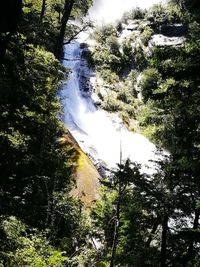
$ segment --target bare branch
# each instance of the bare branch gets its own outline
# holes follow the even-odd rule
[[[67,45],[68,44],[75,39],[76,39],[77,36],[82,32],[88,29],[88,27],[91,27],[91,23],[86,23],[88,24],[85,24],[75,33],[65,42],[64,41],[63,45]]]

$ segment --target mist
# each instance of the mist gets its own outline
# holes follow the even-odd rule
[[[144,9],[147,8],[151,7],[152,5],[157,4],[161,2],[163,2],[163,0],[143,0],[145,1],[137,0],[94,0],[94,3],[92,7],[89,11],[89,15],[92,20],[95,21],[104,23],[108,23],[113,22],[121,17],[124,12],[129,10],[135,7],[139,7]]]

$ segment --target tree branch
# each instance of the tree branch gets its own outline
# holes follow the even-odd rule
[[[84,31],[89,27],[91,27],[91,24],[85,24],[85,26],[84,24],[82,28],[81,28],[75,33],[65,42],[64,41],[63,45],[67,45],[68,44],[75,39],[76,39],[76,38],[80,33]]]

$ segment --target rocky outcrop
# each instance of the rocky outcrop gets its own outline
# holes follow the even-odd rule
[[[74,166],[73,175],[73,179],[74,177],[75,184],[71,191],[70,195],[75,198],[80,200],[84,205],[86,207],[90,207],[95,200],[99,197],[99,195],[98,191],[100,187],[100,181],[101,177],[97,169],[89,158],[82,150],[77,142],[71,134],[69,131],[66,135],[61,138],[60,138],[59,142],[66,145],[67,146],[70,144],[75,153],[74,157],[75,157],[73,161],[76,162]]]
[[[100,187],[100,175],[92,162],[86,154],[79,148],[78,151],[79,152],[79,156],[77,162],[77,166],[76,166],[74,175],[76,183],[75,187],[72,189],[71,194],[74,197],[79,199],[83,202],[86,207],[90,207],[95,200],[99,197],[99,195],[98,191]]]
[[[87,60],[87,56],[89,52],[89,49],[87,44],[83,43],[80,46],[80,53],[81,57],[79,73],[79,85],[81,92],[84,97],[91,97],[93,90],[92,86],[90,82],[90,78],[94,75],[90,68],[88,66]]]
[[[178,37],[168,37],[162,34],[156,34],[152,36],[149,42],[149,46],[150,48],[155,46],[159,47],[168,46],[179,46],[183,44],[185,40],[185,38],[184,36]]]
[[[167,46],[179,46],[183,44],[186,39],[185,36],[187,32],[187,28],[185,25],[181,24],[173,24],[171,25],[163,25],[161,29],[161,33],[159,34],[154,34],[151,38],[149,42],[149,45],[150,49],[152,46],[162,47]]]

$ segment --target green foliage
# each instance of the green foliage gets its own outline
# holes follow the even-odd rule
[[[25,224],[20,221],[16,219],[17,218],[12,216],[7,218],[1,218],[1,231],[3,231],[7,239],[7,241],[0,245],[7,252],[1,252],[0,257],[4,263],[4,266],[22,266],[47,267],[51,267],[56,266],[60,267],[67,263],[68,257],[64,256],[64,252],[57,250],[49,244],[48,240],[45,236],[45,233],[41,233],[34,229],[28,228]]]
[[[114,111],[118,111],[122,109],[120,101],[116,98],[116,94],[113,92],[112,92],[108,94],[105,99],[103,106],[103,108],[107,110],[112,112]]]
[[[40,13],[42,5],[42,0],[25,0],[24,3],[23,9],[24,13]]]
[[[143,19],[145,16],[146,10],[142,10],[141,8],[137,7],[133,9],[124,13],[122,16],[122,21],[123,23],[127,23],[129,19],[130,20],[139,19]]]
[[[102,72],[105,68],[109,68],[110,69],[118,75],[125,71],[126,68],[130,68],[133,62],[133,55],[131,43],[131,40],[127,40],[120,44],[117,37],[117,32],[116,28],[112,25],[106,25],[101,28],[96,30],[94,34],[95,40],[97,41],[97,45],[93,53],[94,67],[95,65],[96,69]]]
[[[199,83],[198,73],[199,65],[199,29],[195,31],[192,25],[198,24],[195,17],[190,16],[190,24],[186,42],[182,47],[166,47],[154,49],[152,54],[149,59],[150,73],[146,75],[145,71],[140,83],[142,91],[144,97],[145,107],[141,109],[138,115],[139,121],[145,133],[151,136],[156,143],[165,147],[171,152],[170,161],[162,163],[161,168],[164,174],[163,179],[158,182],[158,175],[156,178],[157,183],[156,188],[161,184],[160,191],[166,205],[168,219],[173,218],[174,222],[174,227],[178,233],[168,230],[166,239],[167,257],[170,266],[197,266],[196,259],[199,258],[198,245],[198,227],[195,221],[199,219],[199,212],[196,205],[199,198],[199,184],[198,180],[199,166],[199,119],[198,111],[200,106]],[[185,222],[192,214],[194,215],[192,220],[193,228]],[[186,230],[184,225],[187,225]]]
[[[119,82],[119,77],[116,73],[111,70],[105,65],[103,65],[102,68],[99,69],[99,72],[101,76],[105,81],[106,82],[109,84],[113,85],[114,83],[114,85]]]
[[[73,8],[72,12],[72,16],[77,18],[82,19],[87,13],[93,2],[93,0],[75,0],[74,8]]]
[[[131,89],[131,94],[135,97],[137,97],[136,85],[138,74],[138,72],[137,71],[133,69],[134,70],[131,70],[127,77],[125,81],[125,83],[128,87],[130,91]]]
[[[131,37],[126,39],[121,43],[118,41],[116,28],[112,25],[108,25],[98,29],[95,33],[95,39],[97,42],[95,49],[92,53],[92,61],[96,69],[105,82],[113,85],[113,88],[116,88],[117,94],[113,93],[109,93],[107,97],[105,98],[102,107],[109,111],[122,111],[123,117],[124,119],[129,116],[134,117],[135,113],[136,103],[134,99],[137,97],[136,84],[138,74],[136,70],[132,70],[133,64],[140,69],[144,68],[146,60],[142,48],[137,46],[134,49],[132,44],[133,38]],[[121,80],[120,86],[119,84],[120,78]]]
[[[79,204],[68,196],[73,184],[71,176],[77,156],[72,145],[66,141],[61,143],[60,138],[67,134],[61,121],[62,110],[58,95],[58,91],[61,79],[67,76],[67,72],[52,53],[55,48],[60,25],[60,21],[63,10],[64,1],[58,1],[55,5],[54,1],[47,0],[44,15],[41,19],[42,1],[36,1],[26,0],[23,6],[23,15],[18,32],[6,35],[0,34],[0,51],[5,41],[4,53],[0,54],[0,85],[1,89],[0,108],[1,117],[0,134],[0,144],[1,148],[0,165],[1,179],[0,183],[1,191],[0,195],[1,209],[1,235],[0,245],[1,257],[0,262],[5,266],[64,266],[68,259],[62,250],[69,255],[74,252],[77,243],[84,243],[87,229],[81,225],[82,218]],[[82,7],[79,1],[79,15],[85,13],[87,6]]]
[[[110,48],[106,47],[100,48],[100,47],[96,49],[93,55],[94,63],[95,67],[96,65],[97,70],[98,68],[103,71],[104,67],[105,68],[109,69],[114,72],[119,73],[120,67],[120,57],[115,55],[116,54],[112,54],[109,52]]]
[[[170,156],[163,157],[157,166],[158,172],[150,176],[135,176],[126,192],[120,199],[121,211],[120,209],[118,240],[115,261],[120,266],[160,266],[160,257],[165,257],[162,248],[166,249],[166,258],[162,259],[167,266],[198,266],[199,250],[199,226],[197,222],[199,218],[198,202],[199,198],[199,157],[200,153],[199,124],[199,109],[200,105],[199,84],[199,64],[200,60],[199,41],[200,34],[199,29],[199,15],[184,1],[178,1],[180,5],[170,5],[166,7],[159,5],[150,10],[146,15],[147,23],[141,34],[142,45],[135,39],[131,39],[123,43],[120,49],[123,69],[127,70],[126,75],[122,76],[123,70],[118,73],[124,86],[119,86],[113,97],[117,95],[117,99],[124,103],[117,108],[121,110],[124,120],[128,123],[132,106],[140,126],[141,131],[158,145],[165,148],[170,152]],[[93,211],[94,224],[99,228],[99,237],[104,243],[102,250],[102,260],[110,261],[112,243],[113,245],[117,205],[119,198],[119,189],[112,179],[104,182],[104,192]],[[171,25],[175,23],[182,23],[188,30],[185,43],[181,46],[168,46],[155,48],[147,55],[144,48],[153,32],[161,32],[166,25]],[[138,82],[143,98],[143,102],[135,108],[136,86],[138,76],[138,69],[142,74]],[[137,70],[130,72],[130,66],[134,66]],[[187,7],[187,11],[183,14],[183,6]],[[135,45],[130,46],[134,40]],[[122,62],[128,62],[127,66]]]
[[[123,41],[122,45],[121,62],[121,68],[123,71],[127,69],[129,70],[132,66],[134,61],[134,55],[132,46],[131,39],[129,39],[124,41]]]
[[[56,39],[58,36],[58,30],[60,25],[58,17],[57,12],[54,8],[54,4],[49,0],[46,1],[45,15],[42,21],[41,18],[42,0],[34,0],[36,1],[29,0],[25,0],[23,9],[24,13],[20,27],[20,32],[24,34],[27,38],[27,42],[32,44],[36,46],[38,45],[43,46],[49,51],[54,52],[56,43]],[[58,4],[63,7],[63,0],[62,3]],[[27,27],[27,23],[30,25]]]
[[[67,149],[55,143],[55,139],[65,132],[57,116],[60,111],[60,106],[56,93],[59,81],[63,76],[60,74],[63,69],[51,53],[45,51],[40,48],[35,48],[31,45],[25,45],[18,49],[18,44],[24,40],[14,38],[7,51],[6,57],[7,63],[1,66],[2,70],[0,80],[2,86],[1,111],[3,115],[1,127],[1,163],[0,167],[3,178],[1,181],[1,186],[4,190],[8,190],[9,194],[5,194],[1,195],[2,199],[9,201],[9,211],[24,216],[22,210],[26,209],[29,210],[29,205],[37,206],[36,212],[41,218],[37,218],[36,214],[32,214],[29,220],[32,222],[44,223],[45,212],[39,209],[47,202],[47,197],[44,193],[52,192],[54,180],[57,180],[57,189],[66,185],[70,172],[70,167],[65,164],[74,152],[70,152],[67,156]],[[6,212],[8,206],[6,205],[2,207]],[[18,186],[19,182],[21,185],[20,189]],[[47,167],[49,163],[51,167]]]
[[[119,45],[117,37],[116,37],[112,35],[110,35],[106,40],[107,47],[109,50],[110,54],[112,54],[116,56],[119,56],[120,54],[119,48],[120,50],[120,45]]]
[[[189,16],[188,12],[184,11],[186,12],[183,13],[179,5],[169,5],[165,6],[161,4],[155,4],[146,14],[146,19],[151,22],[151,26],[155,31],[160,32],[161,29],[163,25],[171,24],[176,23],[185,22],[188,20]]]
[[[146,56],[143,49],[141,45],[136,45],[138,46],[134,47],[133,51],[134,55],[134,62],[137,69],[137,70],[141,71],[144,70],[145,67],[147,62],[146,57]]]
[[[152,68],[148,68],[143,71],[142,76],[139,82],[139,85],[141,89],[143,98],[145,103],[149,98],[153,98],[154,90],[156,90],[159,84],[160,80],[160,76],[158,71],[157,70],[157,69]]]
[[[130,104],[133,99],[130,91],[128,88],[124,88],[120,90],[118,94],[118,99],[122,101],[127,104]]]
[[[148,43],[150,39],[154,32],[151,27],[147,26],[147,28],[146,26],[141,34],[141,40],[145,46],[148,46]]]
[[[96,234],[100,240],[104,240],[104,247],[102,247],[102,256],[101,260],[105,260],[109,261],[111,253],[111,249],[113,240],[114,229],[116,218],[118,218],[118,226],[119,224],[117,243],[116,257],[115,261],[117,266],[132,266],[135,264],[138,266],[145,266],[142,264],[146,263],[146,266],[158,266],[158,261],[156,260],[157,252],[155,248],[145,248],[145,244],[152,218],[142,198],[134,187],[135,181],[144,179],[144,176],[140,174],[138,166],[128,161],[124,164],[119,165],[119,169],[115,171],[109,180],[102,181],[103,184],[102,189],[101,197],[97,202],[91,213],[93,220],[93,222],[97,228],[97,232]],[[117,210],[119,211],[119,216],[118,214]]]
[[[184,15],[182,12],[180,8],[180,6],[176,5],[168,5],[165,12],[166,12],[167,20],[167,22],[172,24],[173,23],[177,23],[181,21],[186,21],[188,15],[186,11],[184,11]]]
[[[155,24],[160,25],[158,24],[163,24],[165,21],[166,12],[165,11],[165,7],[161,4],[157,4],[153,6],[146,15],[147,19],[150,20],[152,19],[153,20]]]
[[[107,24],[109,25],[104,25],[101,27],[96,29],[93,35],[94,35],[94,38],[98,43],[103,44],[105,43],[107,38],[111,36],[116,37],[117,35],[117,31],[113,24]]]

